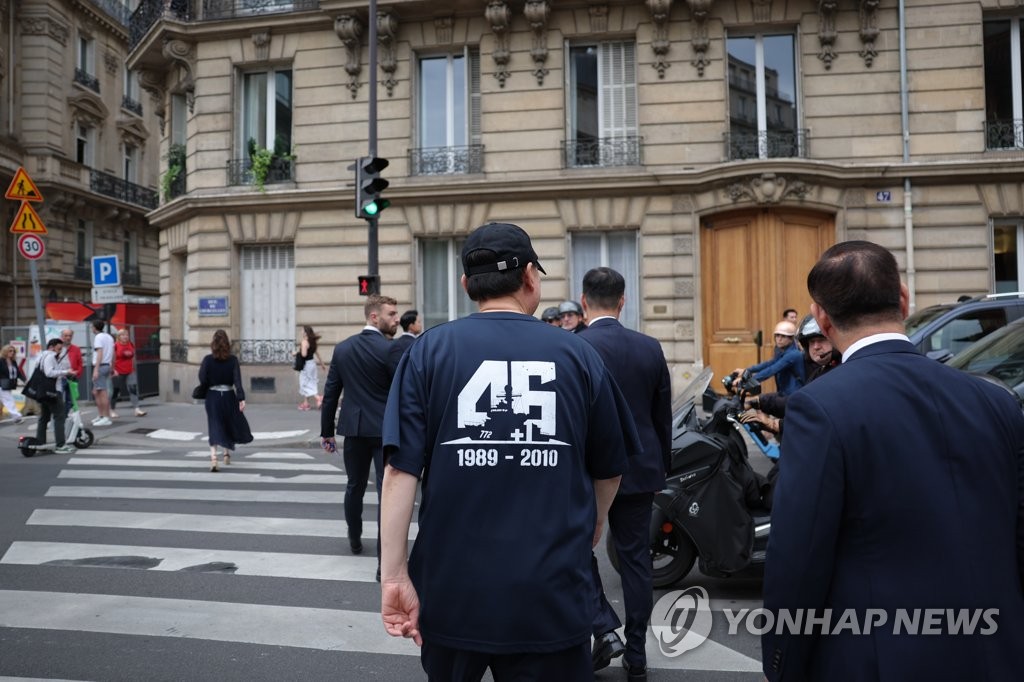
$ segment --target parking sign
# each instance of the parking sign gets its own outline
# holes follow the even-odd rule
[[[121,286],[120,274],[117,255],[92,256],[92,269],[93,287]]]

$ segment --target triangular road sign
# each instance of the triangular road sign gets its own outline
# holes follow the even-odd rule
[[[47,234],[47,230],[39,216],[30,203],[26,202],[22,202],[21,206],[10,228],[10,232],[17,233]]]
[[[40,202],[44,200],[38,188],[23,168],[19,167],[4,197],[10,200],[35,201]]]

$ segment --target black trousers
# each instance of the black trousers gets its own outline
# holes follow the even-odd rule
[[[363,437],[345,436],[343,444],[343,458],[346,474],[348,478],[344,502],[345,515],[349,536],[355,538],[362,538],[362,521],[363,499],[368,482],[371,464],[374,466],[378,501],[377,521],[379,526],[379,506],[383,473],[382,439],[378,437]],[[380,544],[378,540],[378,557]]]
[[[45,443],[48,424],[52,417],[54,423],[55,441],[57,447],[65,445],[65,422],[67,414],[65,410],[64,398],[60,395],[56,399],[39,401],[41,411],[39,420],[37,424],[36,439],[40,445]]]
[[[594,679],[589,641],[564,650],[546,653],[493,654],[449,648],[430,644],[425,640],[421,650],[421,663],[431,682],[479,682],[489,667],[495,682],[589,682]]]
[[[649,540],[649,529],[652,513],[653,492],[637,494],[616,496],[609,511],[608,525],[618,557],[623,590],[626,624],[626,646],[625,659],[632,665],[646,665],[645,649],[647,626],[653,606],[652,569]],[[592,556],[592,567],[596,615],[593,630],[595,637],[618,628],[621,622],[606,598],[597,565],[596,557]]]

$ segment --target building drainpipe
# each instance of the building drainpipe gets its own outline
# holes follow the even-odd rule
[[[905,0],[899,0],[898,10],[899,34],[901,122],[903,149],[903,162],[906,166],[910,161],[910,143],[906,36]],[[916,272],[914,254],[913,209],[911,179],[908,175],[904,179],[903,193],[904,197],[903,205],[904,219],[907,287],[909,291],[909,309],[912,313],[916,308]]]

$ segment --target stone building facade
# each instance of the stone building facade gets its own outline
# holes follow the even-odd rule
[[[0,184],[6,190],[19,167],[23,167],[43,195],[43,202],[34,205],[46,229],[44,254],[37,262],[42,301],[90,301],[92,281],[90,265],[92,256],[118,254],[125,295],[154,298],[158,293],[158,233],[144,217],[158,205],[160,129],[153,101],[142,93],[136,74],[125,68],[129,45],[128,25],[133,6],[119,0],[0,0]],[[21,327],[37,322],[27,261],[17,253],[15,235],[7,234],[0,244],[0,327]],[[20,206],[16,201],[2,201],[3,230],[8,230]]]
[[[368,268],[367,225],[354,216],[352,160],[367,153],[369,78],[379,81],[378,155],[389,159],[390,207],[380,215],[379,256],[383,292],[424,313],[428,326],[465,314],[472,308],[458,287],[458,248],[468,231],[487,220],[514,221],[530,231],[546,271],[543,306],[578,297],[582,274],[590,267],[609,264],[627,275],[626,323],[661,340],[678,389],[697,366],[711,365],[719,372],[751,362],[771,345],[769,331],[786,307],[806,309],[805,273],[821,251],[835,241],[867,237],[896,252],[916,306],[994,290],[1017,290],[1024,270],[1024,174],[1020,20],[1024,13],[1014,0],[846,0],[835,2],[764,0],[379,0],[377,17],[367,17],[367,3],[348,0],[142,0],[132,19],[130,61],[163,113],[162,155],[183,159],[182,185],[149,218],[159,231],[164,396],[186,399],[214,329],[223,327],[238,343],[253,397],[293,394],[295,378],[286,364],[301,325],[311,324],[332,344],[364,324],[356,280]],[[378,24],[379,69],[368,72],[368,20]]]

